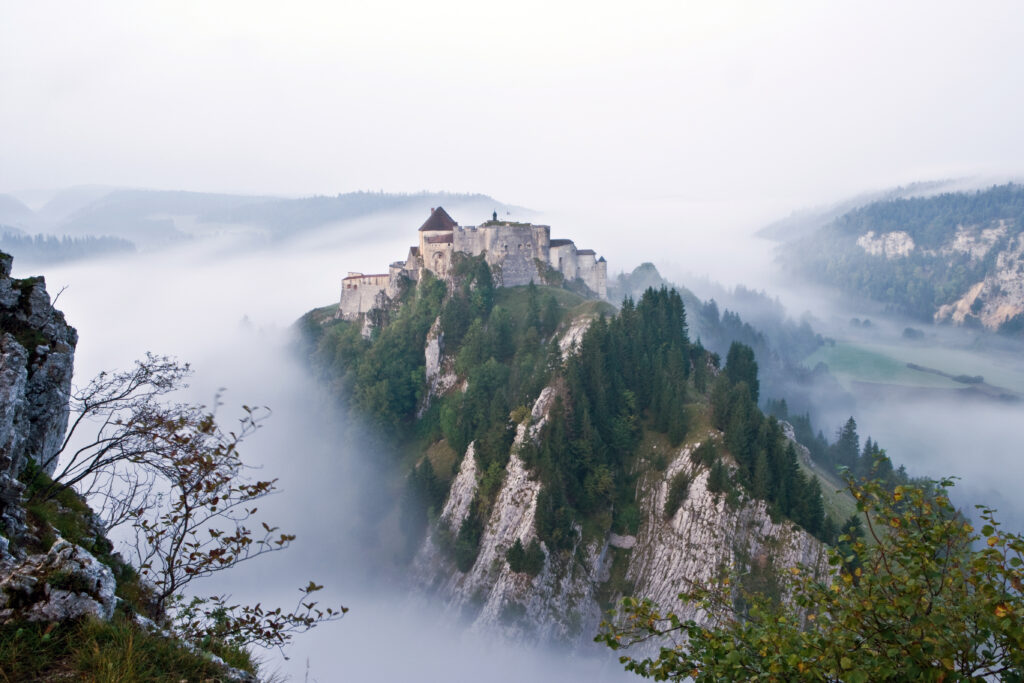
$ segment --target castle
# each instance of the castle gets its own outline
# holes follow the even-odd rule
[[[404,280],[418,282],[423,271],[428,270],[441,280],[449,280],[454,255],[460,253],[472,256],[483,255],[490,267],[496,285],[507,287],[534,283],[543,284],[551,281],[550,270],[559,273],[565,281],[579,281],[600,298],[606,298],[607,263],[603,257],[597,258],[593,249],[578,250],[573,242],[567,239],[550,239],[550,226],[497,220],[497,214],[479,226],[459,226],[442,207],[432,208],[429,217],[419,229],[419,244],[410,248],[407,259],[390,264],[389,273],[368,275],[351,272],[343,279],[338,316],[352,321],[371,310],[380,308],[399,294]]]

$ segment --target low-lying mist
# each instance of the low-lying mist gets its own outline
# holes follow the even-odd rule
[[[352,609],[344,618],[297,637],[286,661],[276,650],[264,653],[267,671],[277,671],[297,680],[427,680],[564,681],[581,677],[599,681],[630,680],[611,652],[594,646],[593,656],[568,656],[555,646],[548,649],[512,646],[481,633],[471,633],[428,598],[411,596],[396,573],[390,528],[398,494],[388,484],[393,457],[328,401],[295,354],[290,326],[307,309],[337,302],[340,280],[347,270],[384,271],[388,263],[403,256],[414,239],[417,214],[389,215],[323,230],[288,244],[267,245],[246,235],[223,235],[166,250],[60,267],[28,269],[15,259],[15,277],[44,274],[52,297],[65,287],[56,304],[81,334],[76,357],[76,384],[82,384],[103,369],[125,368],[147,351],[171,355],[190,363],[195,373],[182,399],[211,405],[220,391],[219,421],[229,429],[244,405],[269,407],[274,413],[242,447],[243,457],[258,468],[251,476],[278,480],[279,493],[261,502],[259,518],[298,538],[288,550],[258,558],[195,586],[197,593],[229,593],[238,601],[292,609],[310,579],[326,586],[317,596],[322,606],[344,605]],[[370,235],[393,234],[394,223],[411,226],[400,240],[374,240]]]
[[[287,662],[271,651],[269,666],[298,678],[314,680],[627,680],[613,654],[595,647],[594,657],[567,657],[555,647],[548,651],[509,646],[464,629],[430,600],[410,598],[393,568],[388,522],[397,494],[382,486],[393,458],[330,403],[293,354],[289,327],[305,310],[337,302],[340,280],[348,271],[383,272],[393,260],[404,258],[428,206],[421,211],[384,214],[308,232],[294,241],[271,243],[243,230],[211,235],[172,248],[40,269],[15,260],[15,276],[45,274],[51,296],[61,291],[57,305],[80,332],[75,381],[81,385],[101,370],[127,367],[148,350],[190,362],[196,371],[185,399],[210,404],[222,387],[220,418],[228,426],[242,404],[271,407],[273,415],[243,449],[262,478],[278,478],[281,492],[260,505],[267,521],[299,536],[292,548],[242,566],[202,587],[212,592],[229,591],[239,600],[292,607],[310,578],[327,586],[319,596],[323,605],[343,604],[353,609],[345,618],[298,637]],[[807,311],[814,330],[841,341],[898,343],[902,321],[856,311],[816,292],[785,285],[772,274],[770,243],[750,237],[764,216],[752,214],[714,220],[725,205],[654,202],[633,211],[636,225],[623,223],[624,207],[578,214],[550,211],[532,220],[551,223],[553,237],[567,237],[609,259],[610,276],[653,260],[666,278],[687,286],[698,277],[732,287],[742,283],[776,296],[794,318]],[[852,411],[862,439],[871,436],[914,476],[961,476],[955,502],[969,509],[975,502],[995,506],[1012,526],[1024,529],[1024,505],[1014,493],[1024,486],[1020,454],[1023,404],[958,400],[921,391],[857,396],[854,403],[814,405],[815,426],[831,437]],[[928,327],[926,344],[906,348],[942,350],[970,368],[972,359],[988,359],[986,381],[999,386],[998,368],[1024,376],[1019,354],[966,348],[963,335]],[[851,316],[873,315],[875,329],[849,328]],[[474,216],[454,215],[462,223],[477,222]]]

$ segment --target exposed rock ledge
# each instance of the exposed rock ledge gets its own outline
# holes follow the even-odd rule
[[[63,539],[58,539],[46,554],[30,555],[0,581],[0,624],[11,620],[24,621],[63,622],[91,615],[103,620],[110,620],[114,612],[116,582],[111,569],[100,562],[86,550]]]

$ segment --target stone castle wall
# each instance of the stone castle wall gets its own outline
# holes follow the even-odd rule
[[[596,255],[592,250],[577,251],[577,260],[578,268],[577,277],[581,280],[593,291],[599,295],[602,299],[607,297],[606,284],[607,275],[606,262],[602,260],[597,260]]]
[[[479,228],[459,228],[453,233],[456,250],[475,255],[484,254],[489,265],[498,266],[497,271],[501,273],[500,286],[513,286],[524,285],[542,280],[536,264],[537,259],[546,264],[549,260],[550,227],[525,224],[499,224],[483,226]],[[460,248],[461,244],[474,250]]]
[[[489,221],[480,226],[458,226],[440,209],[448,223],[427,223],[419,232],[419,245],[411,248],[406,261],[391,264],[388,274],[366,275],[351,273],[343,281],[338,316],[350,320],[358,319],[363,314],[386,303],[384,296],[395,298],[404,279],[418,282],[423,269],[430,270],[438,279],[449,280],[453,257],[456,252],[474,256],[483,255],[495,274],[495,284],[505,287],[541,283],[544,279],[537,264],[547,264],[561,272],[568,282],[579,278],[600,298],[606,298],[606,264],[603,258],[598,260],[592,250],[578,251],[570,240],[558,240],[552,245],[549,226],[524,223]]]
[[[549,262],[551,266],[563,274],[566,280],[570,281],[578,278],[578,260],[576,248],[574,244],[570,243],[565,245],[551,246],[549,254]]]
[[[378,306],[378,297],[385,293],[392,279],[390,274],[384,274],[364,275],[360,273],[350,273],[342,282],[341,298],[339,309],[340,316],[347,320],[355,320],[362,314]]]

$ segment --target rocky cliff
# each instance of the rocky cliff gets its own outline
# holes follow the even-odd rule
[[[152,610],[147,586],[117,553],[88,502],[71,488],[54,487],[49,494],[36,496],[54,473],[68,426],[72,373],[77,334],[53,305],[42,277],[11,279],[12,258],[0,252],[0,652],[0,680],[94,680],[98,677],[120,680],[154,680],[157,675],[187,679],[254,681],[252,673],[226,666],[224,661],[175,636],[144,616],[165,617]],[[75,648],[90,649],[89,657],[81,658]]]
[[[318,308],[301,321],[311,365],[344,404],[389,435],[391,450],[403,458],[404,488],[395,509],[412,560],[407,572],[414,587],[440,597],[451,617],[522,643],[591,644],[605,612],[626,595],[650,596],[683,615],[692,614],[676,597],[692,582],[703,582],[727,571],[745,577],[743,587],[781,593],[778,571],[801,563],[823,572],[824,545],[817,538],[831,538],[819,486],[804,476],[780,425],[759,412],[749,387],[757,387],[755,362],[719,369],[720,359],[688,338],[685,307],[677,291],[650,289],[618,310],[550,287],[488,288],[484,268],[478,279],[449,291],[438,281],[412,289],[391,318],[367,340],[359,334],[358,323],[339,320]]]
[[[0,253],[0,555],[4,554],[8,540],[24,531],[24,512],[19,503],[23,487],[18,477],[30,459],[50,474],[56,465],[55,455],[59,449],[67,427],[74,354],[78,333],[67,324],[62,313],[53,307],[42,277],[16,279],[10,278],[12,258]]]
[[[580,536],[571,552],[552,552],[544,543],[544,566],[535,576],[512,570],[505,556],[517,541],[525,547],[537,539],[535,518],[542,485],[518,454],[526,442],[540,439],[559,389],[548,385],[534,403],[528,417],[518,425],[501,486],[484,527],[476,560],[468,571],[460,572],[446,547],[468,515],[482,477],[472,443],[464,456],[438,519],[413,562],[412,583],[444,600],[451,615],[468,622],[474,630],[501,633],[505,638],[528,643],[560,642],[575,647],[589,646],[606,611],[625,595],[647,596],[684,618],[701,618],[694,607],[680,602],[677,595],[691,583],[708,582],[725,569],[746,577],[746,585],[755,590],[780,591],[775,579],[780,570],[802,564],[821,574],[826,571],[825,545],[789,520],[770,516],[767,503],[741,494],[733,500],[708,488],[710,468],[691,457],[703,439],[722,440],[722,434],[712,429],[692,435],[686,444],[675,449],[663,442],[638,463],[637,501],[642,516],[636,535],[620,535],[607,530],[595,534],[576,525]],[[681,473],[690,481],[687,495],[675,513],[666,518],[664,512],[670,484]],[[564,353],[571,353],[590,319],[577,319],[566,325],[560,345]],[[436,342],[428,345],[428,365],[438,366]],[[660,459],[660,468],[651,463]]]

